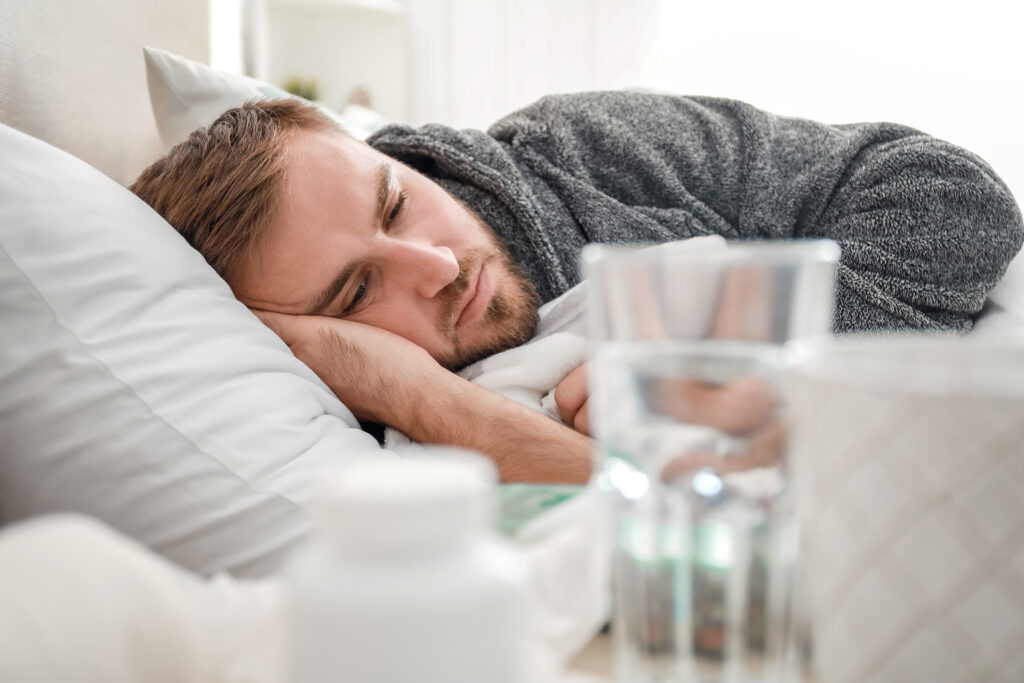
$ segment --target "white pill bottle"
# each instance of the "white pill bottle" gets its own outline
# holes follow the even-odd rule
[[[520,554],[492,531],[496,504],[494,468],[484,458],[448,449],[424,450],[415,456],[399,458],[376,454],[340,471],[324,489],[317,507],[317,528],[309,545],[297,555],[289,570],[288,645],[292,683],[522,683],[525,679],[524,615],[526,564]]]

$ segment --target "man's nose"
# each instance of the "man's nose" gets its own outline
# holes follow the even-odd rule
[[[404,268],[407,277],[411,279],[418,295],[427,299],[435,297],[439,292],[458,278],[460,269],[458,261],[451,249],[447,247],[418,242],[408,242],[403,250],[405,258]]]

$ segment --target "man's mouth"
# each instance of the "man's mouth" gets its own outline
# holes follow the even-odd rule
[[[457,329],[469,324],[478,319],[486,309],[492,297],[493,289],[487,266],[487,261],[483,261],[474,278],[470,281],[461,307],[461,311],[455,325]]]

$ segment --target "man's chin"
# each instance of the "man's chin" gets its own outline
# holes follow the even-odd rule
[[[495,279],[496,289],[480,320],[478,330],[482,339],[466,343],[459,339],[452,338],[455,347],[450,357],[437,359],[440,364],[453,371],[458,371],[487,357],[523,344],[531,339],[539,322],[540,297],[522,269],[514,263],[502,244],[481,221],[482,229],[492,235],[494,252],[491,256],[479,255],[481,261],[486,259],[495,264],[493,275]],[[460,274],[470,272],[468,264],[460,268]]]
[[[491,345],[465,352],[461,352],[454,356],[449,360],[445,360],[439,359],[440,364],[444,367],[453,372],[457,372],[471,365],[484,359],[523,344],[530,339],[528,338],[522,341],[516,340],[505,340]]]
[[[488,357],[526,343],[531,339],[539,322],[539,316],[536,307],[531,306],[519,312],[519,316],[513,321],[508,311],[489,311],[490,317],[501,316],[509,316],[492,324],[499,328],[491,338],[471,346],[457,346],[450,358],[437,359],[441,365],[454,372],[458,371]]]

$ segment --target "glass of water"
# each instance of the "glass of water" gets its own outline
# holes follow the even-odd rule
[[[726,242],[703,239],[645,248],[592,245],[584,249],[584,269],[589,281],[587,311],[592,348],[590,409],[592,426],[601,455],[599,477],[611,500],[615,533],[613,639],[618,680],[639,683],[671,681],[784,681],[798,673],[794,613],[798,539],[787,467],[785,406],[781,403],[780,381],[799,340],[830,334],[839,246],[830,241]]]

